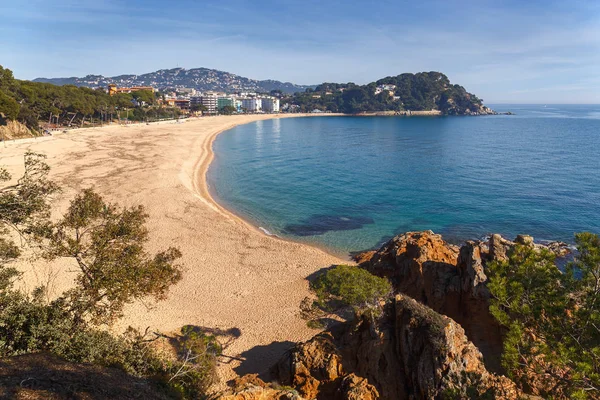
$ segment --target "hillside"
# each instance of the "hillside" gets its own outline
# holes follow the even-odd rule
[[[405,73],[391,77],[387,77],[365,85],[329,83],[324,83],[318,86],[314,90],[308,89],[302,93],[297,93],[288,99],[290,103],[299,106],[299,111],[308,112],[318,109],[322,111],[341,112],[350,114],[383,112],[396,113],[401,113],[409,111],[425,111],[436,110],[445,115],[470,115],[491,114],[495,113],[483,105],[483,101],[460,85],[452,84],[447,76],[442,73],[433,72]]]
[[[181,68],[166,69],[140,75],[122,75],[111,77],[105,77],[101,75],[90,75],[80,78],[76,77],[64,78],[38,78],[33,81],[60,85],[73,85],[93,88],[100,87],[105,87],[109,84],[113,83],[119,86],[151,86],[161,89],[193,88],[200,91],[213,91],[236,92],[244,91],[263,92],[269,92],[273,90],[279,90],[284,93],[292,93],[305,90],[315,86],[297,85],[292,83],[273,80],[265,80],[261,81],[247,78],[227,72],[212,69],[202,68],[187,69]]]

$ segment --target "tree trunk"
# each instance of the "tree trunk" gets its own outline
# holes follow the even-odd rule
[[[70,121],[69,122],[69,126],[71,126],[71,125],[77,114],[78,113],[74,113],[74,114]]]

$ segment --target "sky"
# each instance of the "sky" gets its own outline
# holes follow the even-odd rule
[[[439,71],[489,103],[600,103],[600,1],[484,0],[473,1],[433,0],[396,1],[392,0],[259,0],[251,1],[229,0],[0,0],[0,64],[12,70],[17,78],[26,79],[74,76],[136,74],[177,67],[190,68],[202,67],[218,69],[255,79],[273,79],[301,84],[317,84],[323,82],[352,82],[363,84],[388,76],[406,72]]]

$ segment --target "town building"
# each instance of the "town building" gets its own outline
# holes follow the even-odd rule
[[[377,95],[385,91],[387,91],[390,96],[393,96],[396,88],[396,85],[386,84],[384,85],[379,85],[375,90],[374,94]]]
[[[217,109],[220,110],[225,107],[228,106],[236,108],[235,107],[235,100],[231,97],[218,97],[217,100]]]
[[[237,112],[240,113],[242,113],[243,112],[242,101],[240,98],[234,98],[234,107],[235,107]]]
[[[189,110],[190,108],[190,100],[188,99],[175,99],[174,104],[174,105],[182,110]]]
[[[278,113],[280,110],[280,101],[278,98],[266,97],[261,99],[262,110],[267,113]]]
[[[262,110],[262,103],[261,99],[253,97],[251,98],[242,98],[240,99],[242,104],[241,105],[243,110],[248,113],[254,113],[261,112]]]
[[[214,93],[205,93],[201,96],[195,96],[190,98],[190,106],[193,107],[199,104],[206,106],[206,114],[216,114],[218,109],[218,97]]]

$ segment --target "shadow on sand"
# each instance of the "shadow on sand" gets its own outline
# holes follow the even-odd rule
[[[258,374],[259,378],[267,381],[271,380],[270,369],[282,358],[286,351],[292,348],[296,343],[289,341],[282,342],[273,342],[267,345],[260,345],[246,351],[241,354],[241,364],[233,370],[240,376],[247,374]]]

